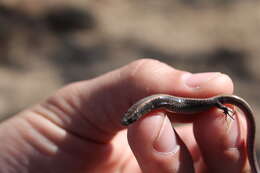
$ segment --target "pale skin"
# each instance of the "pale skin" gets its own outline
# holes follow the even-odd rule
[[[163,93],[177,96],[190,97],[208,97],[220,94],[233,94],[233,83],[227,75],[220,73],[207,73],[193,74],[175,69],[161,62],[149,59],[142,59],[96,78],[90,80],[73,83],[61,89],[51,96],[32,107],[25,110],[0,124],[0,173],[7,173],[118,173],[188,173],[192,172],[201,173],[217,173],[221,172],[235,173],[242,172],[248,169],[244,143],[246,130],[245,121],[238,112],[234,121],[227,120],[221,111],[217,109],[213,109],[195,116],[191,124],[175,128],[178,134],[172,129],[170,121],[163,112],[154,112],[125,129],[120,123],[123,114],[134,102],[146,96],[158,93]]]

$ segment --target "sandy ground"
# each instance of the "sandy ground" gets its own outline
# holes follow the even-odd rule
[[[76,0],[72,1],[62,0],[48,0],[42,1],[28,0],[1,0],[0,5],[0,114],[1,119],[12,115],[46,97],[65,84],[74,81],[88,79],[124,65],[136,59],[144,57],[152,57],[168,63],[177,68],[194,72],[213,71],[218,71],[229,74],[234,81],[236,94],[246,99],[253,107],[256,115],[260,115],[260,62],[259,58],[260,52],[259,46],[260,42],[260,1],[218,1],[196,0],[174,1],[167,0],[162,3],[155,0],[131,1],[113,0],[95,0],[91,1]],[[260,153],[260,125],[257,133],[258,156]],[[260,116],[256,116],[258,125],[260,122]]]

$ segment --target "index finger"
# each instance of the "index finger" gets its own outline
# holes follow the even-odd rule
[[[73,83],[62,89],[55,95],[49,98],[44,104],[50,107],[53,106],[59,109],[61,108],[64,113],[54,117],[52,117],[49,113],[47,118],[53,121],[57,124],[81,136],[86,137],[99,142],[107,142],[120,130],[124,128],[120,123],[122,116],[131,105],[139,99],[152,94],[158,93],[162,93],[180,96],[195,97],[209,97],[217,94],[228,93],[232,93],[233,89],[233,85],[232,82],[228,76],[220,73],[211,73],[193,74],[183,71],[177,70],[167,64],[151,59],[142,59],[129,64],[121,68],[91,80]],[[85,121],[82,121],[82,117]]]

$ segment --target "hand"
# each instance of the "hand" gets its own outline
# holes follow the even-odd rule
[[[0,125],[0,172],[5,173],[82,173],[113,173],[117,172],[128,173],[183,173],[196,172],[201,173],[210,172],[235,173],[240,172],[245,168],[246,159],[244,143],[245,122],[241,117],[228,122],[222,112],[216,109],[205,112],[196,117],[193,124],[183,126],[175,128],[179,135],[172,129],[169,119],[161,112],[153,113],[128,127],[128,143],[126,128],[120,125],[120,121],[124,113],[135,101],[151,94],[162,93],[187,97],[208,97],[220,94],[233,92],[233,84],[228,76],[220,73],[207,73],[193,74],[175,69],[156,60],[143,59],[94,79],[71,84],[63,88],[43,102],[18,114]]]

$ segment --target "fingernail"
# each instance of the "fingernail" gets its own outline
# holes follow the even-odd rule
[[[221,76],[221,73],[219,72],[209,72],[207,73],[201,73],[191,74],[189,73],[185,74],[184,79],[186,81],[186,85],[192,88],[199,88],[203,85],[212,80]]]
[[[171,123],[167,116],[162,116],[163,119],[162,119],[160,127],[158,131],[157,136],[154,141],[153,146],[156,151],[166,153],[172,152],[176,152],[179,147],[179,146],[177,143],[177,139],[174,131],[171,125]]]

